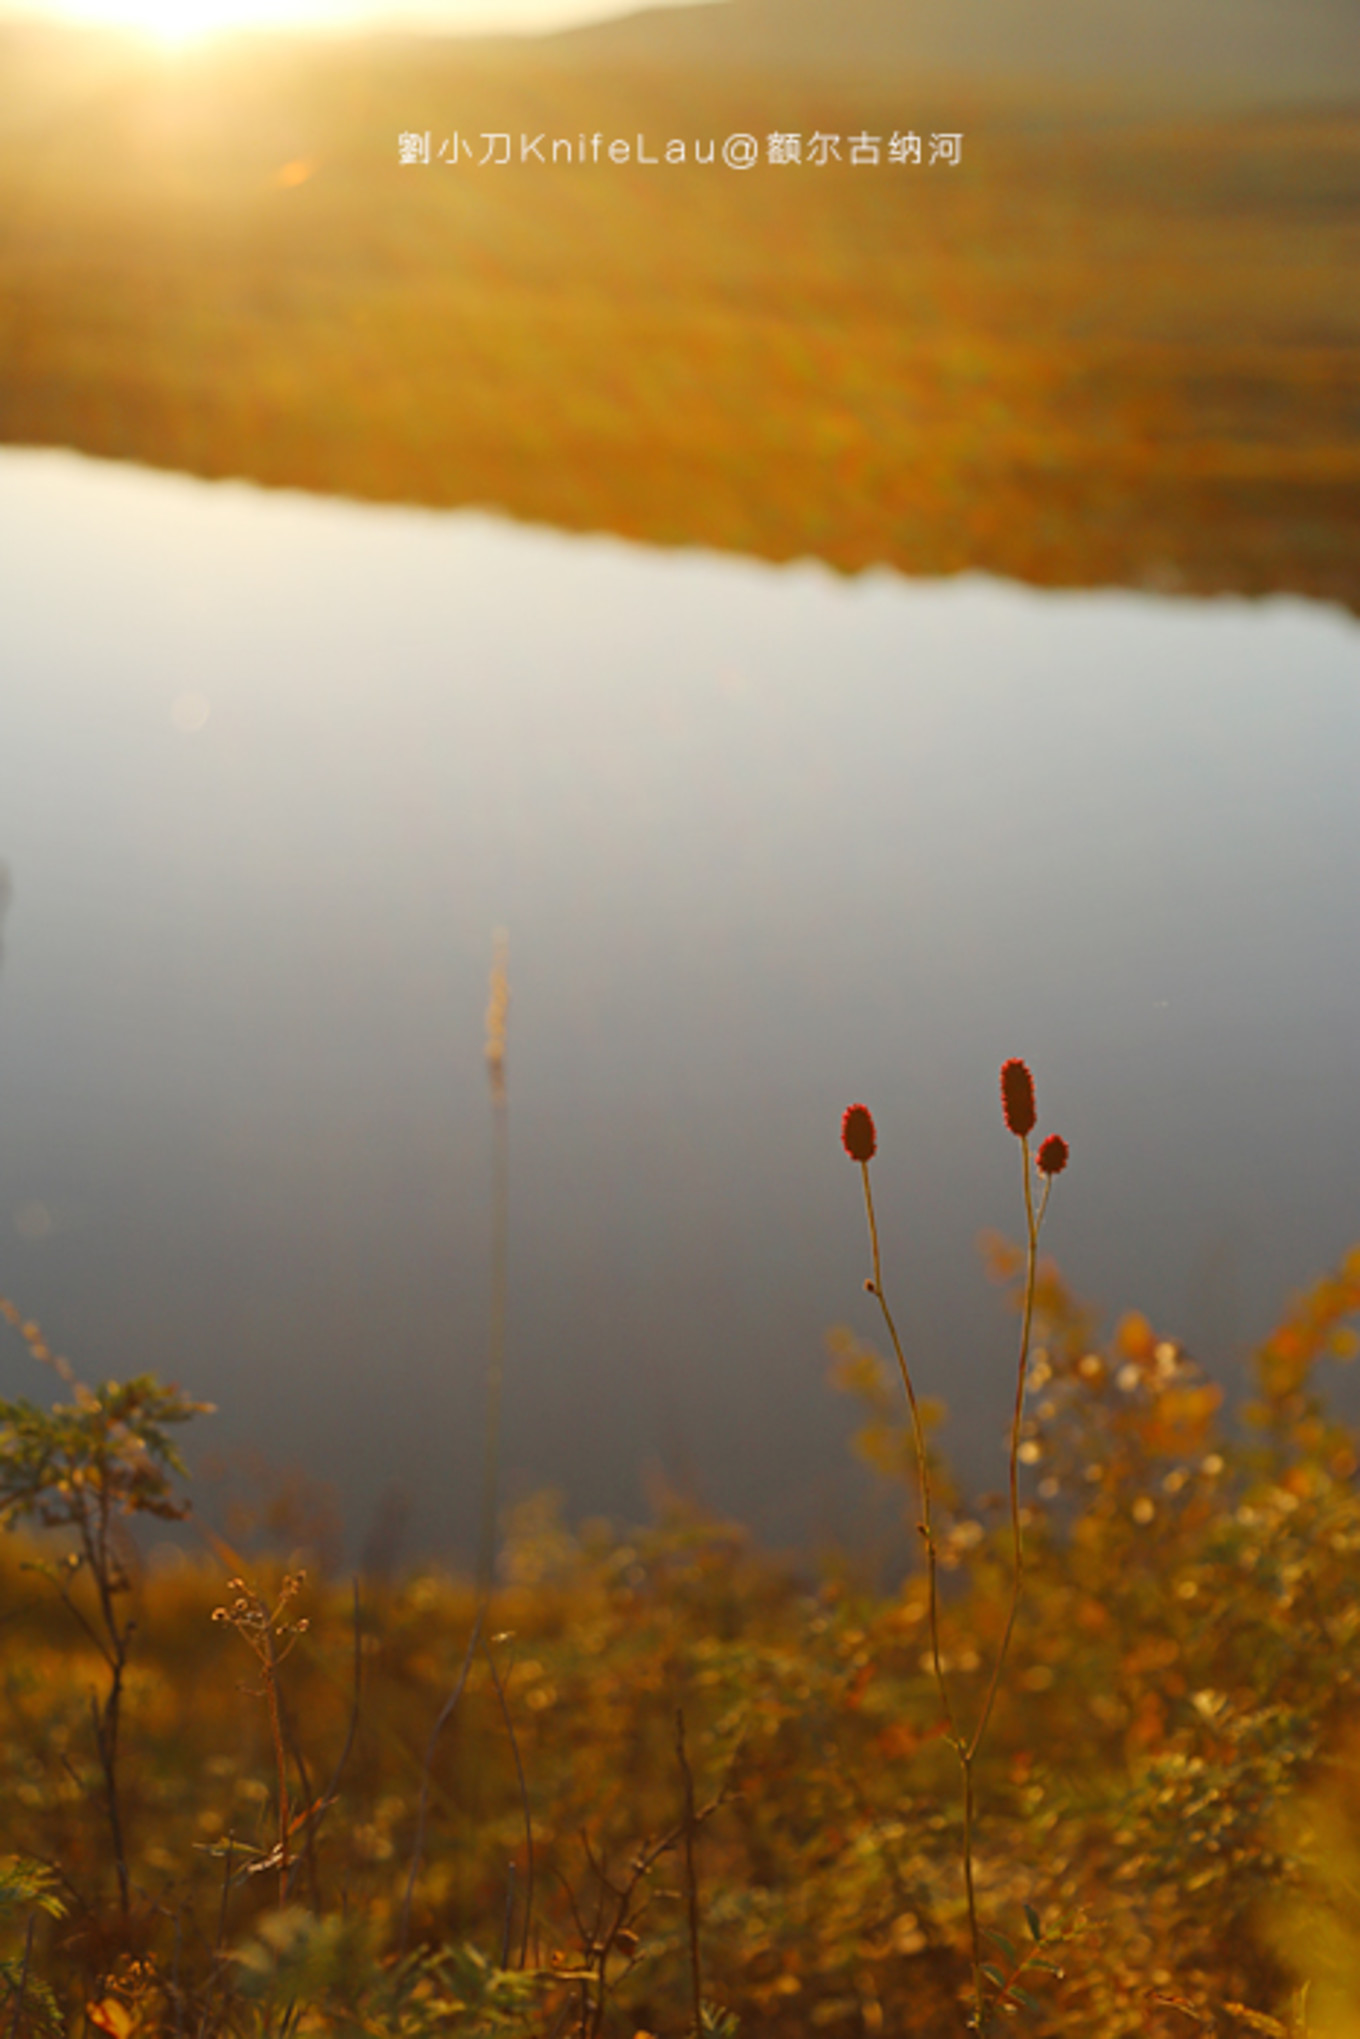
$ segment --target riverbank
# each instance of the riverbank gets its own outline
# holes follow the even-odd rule
[[[315,49],[256,41],[166,55],[9,27],[0,75],[0,252],[9,304],[0,337],[0,438],[370,499],[493,506],[564,528],[927,575],[979,568],[1049,586],[1126,585],[1201,592],[1286,590],[1360,605],[1360,322],[1339,284],[1353,265],[1360,129],[1342,108],[1147,116],[1071,97],[1042,106],[969,83],[720,74],[546,62],[529,51],[377,39]],[[748,133],[760,157],[747,172],[723,165],[721,144]],[[806,143],[799,162],[767,160],[774,133]],[[628,144],[628,161],[590,160],[594,135]],[[922,140],[922,160],[890,161],[892,135]],[[959,135],[958,162],[929,158],[937,134]],[[816,134],[839,136],[841,160],[813,161]],[[422,138],[431,160],[400,161],[400,135]],[[584,142],[585,161],[551,157],[552,139]],[[685,142],[685,162],[665,162],[666,137]]]

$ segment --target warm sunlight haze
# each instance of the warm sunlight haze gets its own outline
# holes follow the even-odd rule
[[[29,0],[25,6],[0,7],[0,19],[16,16],[64,21],[141,32],[167,43],[183,43],[202,35],[238,29],[276,29],[284,31],[425,30],[455,33],[544,32],[638,11],[638,0],[409,0],[409,4],[384,4],[384,0]],[[708,4],[708,0],[680,0],[680,4]]]
[[[1360,0],[0,0],[0,2039],[1360,2039],[1360,944],[1360,291]]]
[[[58,19],[99,26],[140,31],[169,42],[186,41],[203,34],[240,27],[296,25],[308,17],[306,8],[295,5],[275,6],[268,0],[75,0],[73,5],[37,10]],[[311,10],[310,26],[321,9]]]

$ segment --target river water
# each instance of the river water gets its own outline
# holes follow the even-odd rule
[[[781,1540],[853,1533],[858,1505],[845,1442],[852,1415],[825,1387],[824,1333],[838,1321],[873,1334],[858,1176],[837,1144],[842,1107],[864,1099],[879,1119],[878,1191],[890,1285],[925,1387],[950,1405],[945,1444],[976,1482],[999,1484],[1013,1337],[975,1249],[983,1228],[1020,1229],[1018,1162],[996,1101],[998,1063],[1021,1053],[1037,1073],[1042,1126],[1073,1144],[1045,1237],[1071,1281],[1109,1314],[1138,1305],[1227,1380],[1283,1299],[1360,1237],[1360,628],[1344,613],[1311,603],[1038,592],[977,576],[924,584],[561,535],[486,515],[361,506],[108,466],[49,450],[0,452],[0,854],[13,881],[0,989],[0,1283],[90,1378],[150,1367],[220,1404],[196,1448],[296,1465],[339,1487],[352,1548],[401,1493],[411,1549],[466,1548],[477,1513],[492,1154],[482,1031],[493,928],[510,932],[510,1289],[506,1421],[507,1492],[558,1486],[573,1511],[638,1517],[658,1480],[686,1488]],[[19,1341],[0,1351],[0,1392],[46,1391]]]

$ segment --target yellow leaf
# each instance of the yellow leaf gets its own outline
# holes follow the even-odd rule
[[[129,2039],[134,2030],[135,2020],[128,2008],[116,1998],[108,1997],[97,2003],[87,2004],[86,2013],[87,2021],[99,2030],[111,2035],[111,2039]]]
[[[1126,1314],[1120,1321],[1115,1334],[1115,1343],[1121,1355],[1130,1361],[1145,1364],[1150,1362],[1155,1352],[1156,1338],[1150,1323],[1141,1313],[1134,1311]]]

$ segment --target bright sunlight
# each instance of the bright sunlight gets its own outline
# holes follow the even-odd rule
[[[51,9],[66,18],[107,27],[140,31],[166,42],[181,43],[206,34],[238,28],[329,26],[337,11],[324,0],[71,0],[71,4]]]
[[[200,36],[239,29],[320,30],[342,31],[378,27],[421,29],[458,33],[512,32],[533,34],[633,11],[644,0],[28,0],[20,11],[110,28],[141,32],[171,46],[186,43]],[[0,0],[0,16],[6,11],[5,0]]]

